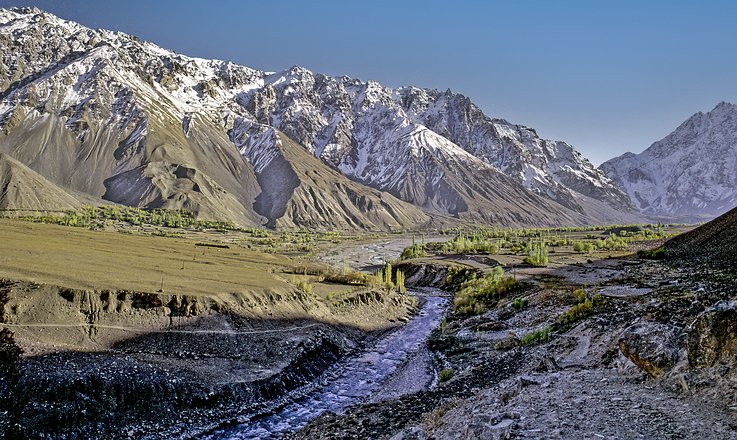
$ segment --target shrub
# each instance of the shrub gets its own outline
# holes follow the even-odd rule
[[[517,297],[519,298],[515,298],[511,305],[514,310],[521,310],[528,307],[529,305],[529,301],[527,298]]]
[[[611,234],[604,240],[596,240],[596,247],[600,249],[615,250],[627,250],[627,239],[613,234]]]
[[[405,248],[402,252],[399,258],[400,262],[401,261],[409,259],[421,258],[427,256],[426,246],[422,243],[415,243],[413,238],[413,242],[412,246]]]
[[[589,299],[584,289],[578,289],[573,292],[577,303],[557,318],[556,323],[561,326],[566,327],[570,326],[593,313],[597,307],[600,307],[604,305],[605,301],[599,294],[595,294],[591,299]]]
[[[556,322],[561,325],[567,326],[572,324],[581,319],[589,315],[593,308],[593,303],[590,299],[585,299],[584,302],[579,303],[573,306],[557,318]]]
[[[535,330],[526,334],[521,338],[520,343],[523,345],[530,345],[542,342],[549,340],[552,334],[552,329],[549,325],[541,329]]]
[[[594,247],[593,243],[589,242],[587,242],[577,241],[573,243],[573,249],[575,252],[584,253],[590,253],[594,251]]]
[[[473,253],[482,253],[495,254],[499,252],[501,245],[500,240],[490,241],[490,237],[485,233],[477,232],[471,235],[468,235],[460,233],[450,240],[441,244],[439,250],[443,253],[450,254]]]
[[[457,313],[466,315],[483,313],[488,305],[496,301],[503,296],[519,288],[519,284],[513,277],[505,276],[503,269],[499,265],[490,272],[479,278],[474,277],[470,278],[462,284],[460,289],[456,294],[454,304],[454,308]]]
[[[653,249],[643,250],[638,251],[638,257],[648,259],[662,259],[667,257],[667,250],[662,246]]]
[[[309,283],[305,281],[299,281],[297,284],[297,288],[304,293],[309,294],[313,293],[313,286]]]
[[[454,370],[451,368],[446,368],[442,370],[441,370],[439,374],[439,382],[441,383],[446,382],[451,379],[454,375]]]

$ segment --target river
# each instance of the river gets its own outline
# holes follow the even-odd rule
[[[433,379],[427,372],[424,376],[417,371],[430,369],[425,343],[431,332],[439,326],[444,316],[447,300],[431,291],[413,293],[424,299],[420,312],[407,324],[382,337],[360,354],[342,360],[337,366],[338,375],[324,386],[271,414],[256,418],[248,422],[211,433],[205,439],[275,439],[288,432],[298,430],[315,418],[328,411],[339,413],[352,405],[363,402],[394,397],[429,386]]]

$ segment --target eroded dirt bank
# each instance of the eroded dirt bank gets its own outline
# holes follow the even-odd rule
[[[7,437],[26,438],[42,435],[101,438],[136,437],[179,437],[202,431],[230,419],[263,410],[290,391],[312,382],[340,359],[355,352],[417,311],[413,297],[385,292],[355,293],[344,299],[326,304],[297,289],[216,297],[121,291],[92,291],[5,280],[0,283],[0,327],[4,328],[3,347],[9,346],[7,331],[24,353],[18,371],[2,371],[3,395],[0,427]]]

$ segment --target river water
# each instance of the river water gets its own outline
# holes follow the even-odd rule
[[[424,349],[425,343],[431,332],[440,325],[443,318],[447,300],[431,293],[416,293],[426,299],[419,314],[408,323],[378,340],[359,355],[342,360],[338,366],[339,375],[320,389],[286,406],[272,414],[210,434],[207,439],[274,439],[287,432],[298,430],[315,418],[327,411],[339,413],[349,406],[369,400],[379,393],[386,397],[388,392],[382,388],[407,360],[415,361],[419,352]],[[395,382],[386,388],[396,389]]]

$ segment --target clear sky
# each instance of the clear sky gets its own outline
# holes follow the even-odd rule
[[[87,26],[123,31],[186,55],[227,60],[271,72],[299,64],[315,72],[374,80],[389,86],[413,85],[464,93],[491,116],[534,127],[542,137],[568,141],[596,164],[627,151],[639,152],[670,132],[694,112],[711,110],[719,101],[737,102],[737,1],[687,1],[673,0],[603,1],[527,0],[485,1],[318,0],[242,1],[127,0],[115,1],[80,0],[0,1],[0,6],[34,6]]]

